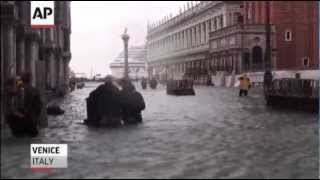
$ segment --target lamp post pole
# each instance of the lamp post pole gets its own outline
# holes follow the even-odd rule
[[[128,79],[129,78],[129,74],[128,59],[128,42],[130,38],[130,37],[127,33],[127,28],[126,28],[124,33],[121,36],[122,39],[124,43],[124,78]]]

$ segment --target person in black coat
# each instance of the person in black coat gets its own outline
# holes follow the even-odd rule
[[[154,78],[153,77],[150,81],[150,86],[152,89],[156,89],[158,84],[157,80]]]
[[[122,111],[120,90],[113,84],[113,78],[110,76],[108,76],[105,83],[92,92],[87,100],[87,106],[88,118],[85,122],[85,124],[100,127],[112,127],[121,125]]]
[[[100,126],[109,127],[114,127],[119,126],[123,123],[121,122],[122,116],[121,93],[119,89],[113,84],[113,78],[110,76],[106,81],[103,87],[103,91],[102,96],[98,101],[98,109],[101,115],[101,117]]]
[[[122,93],[122,100],[123,116],[123,120],[125,124],[135,124],[142,123],[142,117],[141,113],[145,108],[145,102],[143,96],[138,92],[136,90],[133,84],[128,80],[123,80],[120,84],[122,88],[121,95]]]
[[[8,122],[14,136],[29,136],[33,137],[38,136],[39,132],[38,127],[40,115],[43,104],[39,91],[31,85],[31,73],[23,73],[22,78],[23,86],[18,89],[16,94],[14,98],[18,101],[10,106],[12,114],[11,112],[9,119],[9,122]]]
[[[95,90],[90,93],[88,98],[86,99],[87,105],[87,119],[83,122],[87,125],[90,126],[94,126],[98,127],[100,125],[101,115],[97,101],[102,97],[104,85],[105,84],[98,86]]]
[[[147,79],[145,78],[143,78],[141,82],[142,89],[146,89],[147,87]]]

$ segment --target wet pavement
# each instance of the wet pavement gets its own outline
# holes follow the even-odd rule
[[[98,85],[90,82],[86,88],[74,92],[59,101],[67,113],[61,117],[49,117],[49,127],[43,130],[41,137],[34,139],[18,139],[11,137],[2,138],[1,171],[3,177],[12,178],[318,178],[318,136],[317,115],[308,113],[286,110],[278,110],[266,107],[261,91],[257,88],[246,98],[237,97],[237,89],[230,88],[196,87],[197,96],[183,96],[179,97],[166,95],[164,87],[154,90],[141,90],[148,108],[143,112],[144,123],[137,126],[126,126],[115,129],[104,129],[88,128],[80,123],[86,118],[86,109],[85,98]],[[68,169],[54,169],[51,173],[43,172],[34,172],[30,170],[30,143],[67,143],[69,147]]]

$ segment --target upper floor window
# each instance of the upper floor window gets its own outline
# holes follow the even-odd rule
[[[220,28],[223,28],[224,26],[224,18],[222,14],[220,17]]]
[[[252,18],[252,5],[250,4],[248,4],[247,18],[249,20],[253,19]],[[250,2],[249,1],[249,3],[250,3]]]
[[[285,33],[285,41],[292,41],[292,31],[290,30],[286,30]]]
[[[309,58],[310,57],[305,57],[301,60],[304,62],[302,62],[304,67],[308,67],[310,62],[308,61],[310,61]]]
[[[221,39],[220,45],[222,46],[220,47],[225,47],[226,45],[226,40],[225,39]]]
[[[215,30],[219,29],[216,27],[218,26],[217,23],[217,18],[215,16],[214,21],[214,30]]]
[[[236,44],[236,40],[234,36],[232,37],[230,37],[229,41],[230,45],[235,45]]]
[[[215,41],[214,40],[211,44],[211,48],[214,49],[218,48],[217,47],[217,42]]]

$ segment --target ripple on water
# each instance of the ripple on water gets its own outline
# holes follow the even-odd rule
[[[117,129],[89,128],[81,124],[86,117],[86,106],[85,99],[88,95],[98,84],[89,83],[87,88],[75,91],[59,102],[66,111],[63,116],[55,117],[49,117],[49,127],[43,130],[43,134],[40,138],[35,140],[8,138],[3,140],[3,153],[7,158],[1,170],[8,178],[24,177],[28,178],[37,177],[47,177],[47,176],[20,170],[23,165],[29,166],[29,144],[42,142],[49,143],[67,143],[69,147],[69,168],[55,171],[49,178],[60,178],[64,177],[75,178],[118,178],[122,177],[151,178],[241,178],[309,177],[316,178],[317,168],[317,144],[314,140],[317,134],[316,127],[317,117],[306,113],[281,111],[267,108],[258,91],[251,92],[249,98],[241,98],[237,96],[238,90],[234,89],[197,87],[196,96],[192,97],[183,97],[167,96],[164,88],[143,91],[139,88],[146,100],[147,108],[143,113],[144,123],[137,126],[126,126]]]

